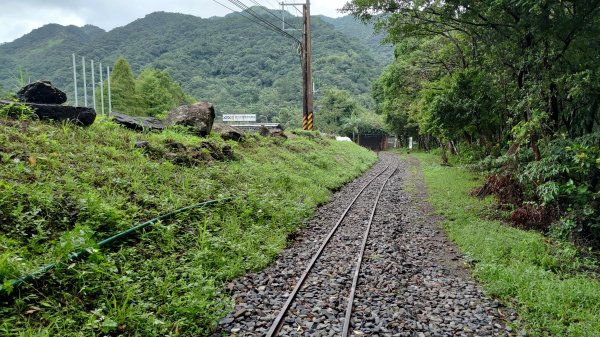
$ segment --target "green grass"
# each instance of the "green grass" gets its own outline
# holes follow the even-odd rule
[[[58,261],[71,251],[86,247],[139,223],[172,210],[223,196],[236,195],[240,198],[230,204],[188,212],[171,221],[158,224],[124,242],[95,253],[84,261],[67,265],[63,264],[40,280],[14,291],[13,296],[0,299],[0,336],[208,336],[218,321],[232,306],[225,291],[228,281],[249,271],[262,269],[285,247],[288,236],[299,228],[303,219],[310,217],[317,205],[326,203],[334,190],[366,170],[377,160],[375,154],[350,143],[333,141],[319,137],[299,137],[287,140],[274,138],[250,137],[243,143],[225,142],[215,135],[204,140],[180,130],[146,134],[129,131],[111,123],[97,123],[87,129],[70,125],[0,119],[0,282],[5,283],[50,262]],[[218,147],[231,145],[238,160],[227,162],[212,161],[190,167],[176,164],[163,158],[167,142],[178,141],[189,147],[208,141]],[[133,147],[138,140],[148,141],[155,150],[149,154]]]
[[[503,303],[516,309],[528,334],[534,336],[600,336],[600,281],[580,271],[595,262],[579,258],[577,249],[568,243],[552,242],[538,232],[521,230],[510,227],[488,216],[493,203],[492,199],[479,200],[470,196],[469,192],[481,184],[481,178],[459,167],[441,167],[437,156],[419,153],[413,155],[421,161],[430,201],[439,214],[445,217],[444,225],[451,239],[456,242],[472,265],[474,275],[482,284],[489,295],[499,298]]]

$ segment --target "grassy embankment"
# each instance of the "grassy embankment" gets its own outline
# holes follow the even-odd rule
[[[479,200],[469,195],[470,191],[483,183],[476,175],[460,167],[440,167],[438,157],[419,153],[414,156],[420,159],[430,201],[439,214],[445,217],[444,225],[451,239],[456,242],[470,262],[475,277],[479,280],[490,295],[498,298],[504,303],[516,309],[528,334],[534,336],[600,336],[600,281],[584,272],[595,262],[578,257],[577,249],[567,243],[553,242],[540,233],[513,228],[493,218],[493,198]]]
[[[98,241],[165,212],[223,196],[236,195],[240,198],[229,204],[185,213],[173,220],[159,224],[120,243],[95,253],[83,262],[60,266],[40,280],[13,292],[12,296],[0,298],[0,336],[206,336],[230,307],[229,296],[223,292],[227,281],[246,272],[265,267],[286,244],[287,236],[297,230],[303,220],[311,215],[317,205],[327,202],[334,190],[366,170],[376,161],[376,155],[353,144],[303,136],[288,140],[250,136],[243,143],[227,142],[214,135],[208,139],[201,139],[179,130],[170,130],[160,134],[145,134],[129,131],[110,123],[98,123],[88,128],[28,121],[15,122],[0,118],[0,282],[5,283],[50,262],[58,261],[71,251],[92,246]],[[175,141],[190,147],[207,140],[218,147],[230,144],[238,160],[226,162],[210,161],[191,167],[167,159],[168,143]],[[149,154],[133,146],[140,140],[148,141],[153,149]]]

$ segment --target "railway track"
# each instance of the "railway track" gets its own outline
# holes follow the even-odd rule
[[[380,197],[390,178],[397,172],[399,164],[392,162],[372,178],[359,190],[320,245],[292,290],[269,329],[266,336],[288,336],[296,334],[307,325],[311,325],[310,316],[325,314],[331,318],[330,330],[337,335],[348,336],[350,332],[351,319],[354,299],[360,275],[360,270],[371,227],[378,207]],[[357,227],[356,222],[363,222]],[[316,308],[322,312],[315,312]]]
[[[381,153],[379,163],[372,169],[334,194],[330,203],[323,204],[268,268],[244,276],[228,284],[234,305],[233,310],[219,322],[219,328],[212,336],[252,337],[259,336],[345,336],[398,336],[403,337],[426,336],[513,336],[504,323],[506,309],[501,310],[468,275],[453,245],[449,242],[426,206],[422,181],[418,176],[418,169],[410,160],[402,160],[393,154]]]

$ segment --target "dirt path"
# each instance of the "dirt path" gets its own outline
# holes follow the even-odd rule
[[[446,238],[425,199],[426,194],[423,180],[417,159],[401,160],[395,155],[382,152],[380,162],[370,171],[335,194],[331,203],[321,207],[289,246],[270,267],[261,272],[247,275],[231,284],[232,297],[236,304],[233,312],[220,322],[218,334],[228,334],[235,336],[264,336],[316,249],[360,188],[388,166],[400,166],[383,191],[370,234],[360,274],[351,322],[352,335],[359,336],[505,336],[511,334],[503,323],[504,319],[497,303],[485,296],[480,288],[470,277],[456,248]],[[380,187],[377,178],[361,199],[357,199],[357,205],[332,239],[331,249],[320,258],[315,266],[315,272],[305,283],[285,320],[280,336],[339,336],[354,267],[354,243],[364,230],[365,220],[373,203],[373,192]]]

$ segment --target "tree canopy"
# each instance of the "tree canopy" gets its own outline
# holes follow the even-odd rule
[[[475,1],[471,0],[431,1],[387,0],[353,0],[343,8],[362,20],[375,22],[376,27],[387,34],[386,40],[395,43],[395,59],[374,83],[373,92],[377,111],[382,114],[389,128],[401,136],[418,136],[422,148],[440,146],[443,159],[448,148],[459,154],[461,146],[470,150],[473,159],[486,159],[485,163],[497,163],[504,174],[508,174],[523,188],[525,201],[554,208],[562,217],[558,225],[567,233],[577,232],[589,239],[600,240],[600,89],[600,1],[520,0]]]

